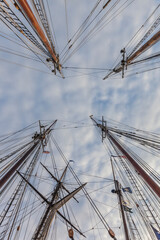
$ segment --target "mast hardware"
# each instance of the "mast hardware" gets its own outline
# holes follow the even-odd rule
[[[20,172],[17,172],[26,183],[41,197],[44,202],[45,200],[46,205],[45,209],[44,214],[40,220],[37,228],[32,238],[32,240],[39,239],[46,239],[46,238],[48,234],[51,223],[54,218],[56,213],[61,217],[68,223],[69,223],[72,228],[70,230],[73,228],[81,235],[85,237],[85,235],[78,229],[67,219],[58,211],[61,208],[71,199],[86,185],[86,183],[77,188],[67,195],[62,198],[63,199],[59,198],[59,192],[61,191],[63,183],[63,181],[65,177],[68,166],[69,165],[67,165],[62,174],[52,194],[51,193],[52,197],[50,201],[49,201],[23,176]],[[72,240],[74,240],[73,236],[71,230],[69,235]],[[44,166],[47,171],[51,174],[47,168],[43,165],[41,166]]]
[[[106,131],[107,127],[106,120],[105,122],[103,115],[102,118],[102,143],[103,141],[106,137],[107,133]]]
[[[20,9],[17,3],[15,1],[14,3],[14,7],[15,5],[16,9],[20,11]]]
[[[46,58],[47,63],[48,62],[52,62],[54,66],[54,70],[53,68],[52,72],[55,73],[56,76],[56,70],[58,70],[62,77],[63,79],[64,77],[64,76],[62,72],[62,66],[59,62],[59,54],[56,55],[57,59],[57,63],[56,64],[53,58]]]
[[[74,234],[73,229],[72,228],[68,230],[68,235],[70,239],[74,240],[74,236],[73,238]]]
[[[122,66],[122,78],[124,78],[124,74],[125,66],[127,70],[127,67],[126,62],[127,64],[126,57],[126,52],[124,47],[120,52],[121,54],[122,52],[121,68]]]
[[[109,229],[108,232],[110,236],[114,239],[115,239],[115,234],[112,229]]]
[[[36,16],[32,10],[27,0],[16,0],[16,3],[27,20],[31,25],[33,30],[37,34],[39,39],[40,39],[43,44],[44,47],[47,52],[47,56],[50,56],[54,65],[59,72],[62,77],[63,78],[64,78],[63,73],[62,75],[61,68],[62,68],[60,63],[59,62],[59,54],[56,54],[54,47],[52,43],[53,42],[48,41],[48,39],[46,36],[45,32],[39,23],[36,17]]]
[[[123,146],[121,142],[119,141],[118,143],[116,136],[115,136],[107,129],[106,128],[107,137],[120,151],[126,158],[131,164],[135,170],[140,174],[137,175],[140,175],[148,185],[157,195],[160,199],[160,188],[158,184],[148,175],[145,171],[136,161],[126,150]],[[105,131],[104,126],[101,125],[103,124],[98,124],[95,119],[94,121],[93,115],[91,116],[90,116],[93,121],[96,125],[98,127],[103,131]]]

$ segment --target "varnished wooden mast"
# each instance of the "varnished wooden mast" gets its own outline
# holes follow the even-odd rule
[[[46,48],[50,54],[55,63],[57,63],[58,65],[59,60],[54,52],[51,47],[49,42],[46,37],[42,29],[34,15],[34,14],[31,9],[27,1],[28,0],[17,0],[17,1],[20,5],[23,11],[29,20],[36,31],[39,37],[44,44]]]
[[[117,65],[119,66],[117,66],[104,77],[103,80],[107,79],[111,74],[112,76],[112,73],[120,73],[118,72],[122,71],[122,77],[124,77],[124,66],[126,66],[131,65],[134,60],[143,53],[150,47],[151,47],[159,41],[160,41],[160,31],[159,31],[153,36],[144,44],[135,52],[130,55],[125,61],[124,59]],[[121,51],[123,51],[122,49]]]
[[[160,42],[160,31],[159,31],[155,34],[154,35],[151,39],[150,39],[141,47],[134,53],[128,58],[126,62],[128,66],[135,58],[136,58],[140,55],[150,47],[157,43],[159,40]]]

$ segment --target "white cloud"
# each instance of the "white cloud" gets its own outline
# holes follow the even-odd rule
[[[160,114],[159,103],[160,92],[159,87],[159,70],[139,75],[126,79],[109,79],[105,81],[102,80],[105,74],[97,75],[87,75],[80,77],[69,77],[65,79],[39,72],[1,61],[0,74],[0,109],[1,113],[0,126],[0,131],[2,134],[22,128],[39,119],[64,119],[73,122],[77,122],[82,119],[86,119],[92,114],[96,116],[103,116],[120,121],[135,127],[155,131],[160,128],[159,123]],[[149,0],[142,1],[136,1],[120,16],[108,25],[100,32],[92,40],[76,53],[66,66],[91,67],[111,68],[121,49],[125,46],[147,17],[153,10],[157,1]],[[80,128],[78,129],[60,131],[55,131],[56,138],[68,159],[74,159],[76,168],[80,167],[80,171],[87,172],[94,175],[100,174],[104,176],[111,176],[108,157],[96,134],[92,128]],[[81,24],[84,17],[91,7],[91,3],[84,1],[68,1],[69,34],[71,35],[77,27]],[[63,1],[57,1],[51,6],[55,29],[60,51],[66,40],[66,27],[64,19],[65,15]],[[14,56],[1,53],[0,56],[5,59],[42,70],[47,71],[43,64],[37,63]],[[22,51],[19,47],[1,37],[1,45]],[[78,74],[64,69],[63,71],[65,76],[75,76]],[[111,226],[115,220],[115,214],[113,219],[108,216],[107,221],[111,222]],[[107,201],[112,205],[112,197],[107,197]],[[84,215],[82,214],[80,218],[81,223],[85,225],[83,222]],[[107,232],[102,239],[108,239]],[[105,201],[104,194],[101,201]],[[92,234],[89,239],[94,239]],[[2,30],[7,32],[6,27]],[[86,121],[92,124],[89,119]],[[155,167],[155,163],[150,163]],[[88,209],[85,205],[84,209]]]

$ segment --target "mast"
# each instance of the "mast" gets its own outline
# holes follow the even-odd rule
[[[160,31],[159,31],[153,36],[143,45],[135,52],[128,57],[126,59],[125,54],[125,49],[123,49],[120,51],[122,54],[122,61],[112,70],[103,78],[103,80],[107,79],[112,73],[118,73],[122,71],[122,78],[124,78],[124,72],[125,66],[127,70],[127,66],[131,65],[133,61],[134,60],[149,48],[156,44],[159,40],[160,42]]]
[[[38,140],[35,144],[34,142],[34,145],[30,147],[26,153],[24,154],[22,158],[20,158],[20,160],[8,171],[0,180],[0,188],[3,187],[3,186],[16,171],[22,164],[27,158],[35,149],[39,142]]]
[[[159,225],[157,220],[156,218],[156,214],[152,204],[153,204],[153,202],[149,200],[145,194],[140,189],[140,187],[137,181],[136,182],[136,178],[132,173],[127,165],[127,164],[123,159],[123,158],[118,156],[119,161],[121,165],[124,170],[126,175],[127,175],[129,180],[130,180],[131,185],[135,192],[137,197],[141,204],[141,208],[139,208],[139,205],[136,205],[137,209],[139,212],[148,230],[148,232],[152,239],[153,235],[153,230],[150,224],[150,223],[154,224],[154,227],[156,224],[156,228],[159,229]],[[133,219],[132,220],[133,222]]]
[[[52,47],[49,42],[45,35],[44,31],[43,30],[38,22],[36,18],[27,1],[28,0],[17,0],[17,1],[25,15],[35,30],[41,40],[48,51],[50,55],[52,60],[55,64],[58,71],[61,73],[61,65],[59,63],[59,58],[54,49],[54,47],[52,50]]]
[[[128,58],[127,59],[126,64],[128,65],[136,58],[140,55],[150,47],[157,43],[159,40],[160,42],[160,31],[159,31],[155,34],[153,34],[155,35],[151,37],[153,38],[151,38],[141,47],[134,53]]]
[[[156,43],[160,41],[160,31],[156,32],[151,38],[147,40],[147,39],[149,36],[156,28],[159,25],[160,21],[160,17],[158,17],[153,23],[149,29],[138,43],[130,53],[130,49],[127,51],[129,51],[129,53],[128,57],[126,56],[127,50],[128,49],[123,48],[120,52],[122,53],[122,60],[111,70],[109,72],[103,79],[103,80],[107,79],[110,75],[113,75],[121,72],[122,70],[122,79],[124,76],[124,72],[125,68],[127,71],[127,67],[132,65],[133,64],[140,63],[154,58],[159,57],[159,54],[157,53],[148,57],[135,61],[134,60],[141,55],[147,50],[151,47],[155,45]],[[154,11],[148,19],[147,19],[142,27],[144,27],[144,26],[147,22],[153,15],[156,11],[158,9],[159,5],[158,6]],[[132,39],[131,41],[137,37],[137,35],[135,35]],[[140,31],[140,30],[136,33],[138,34]]]
[[[43,126],[43,132],[41,132],[41,128],[42,128],[40,125],[40,134],[35,133],[35,135],[33,137],[33,144],[15,164],[12,168],[8,170],[8,171],[0,180],[0,188],[4,186],[4,185],[11,177],[16,171],[27,159],[31,153],[33,153],[36,148],[40,143],[41,141],[42,145],[42,148],[44,148],[44,144],[43,146],[44,141],[46,141],[46,136],[52,131],[52,127],[57,121],[56,119],[46,130]]]
[[[122,146],[120,143],[118,143],[115,137],[116,136],[111,135],[111,133],[109,133],[108,136],[111,140],[126,157],[132,165],[137,171],[145,181],[157,195],[160,199],[160,188],[150,177],[141,167],[131,156]]]
[[[117,193],[120,206],[121,213],[122,215],[122,219],[124,228],[125,236],[125,240],[130,240],[129,236],[128,229],[125,216],[123,206],[122,204],[123,198],[121,191],[119,182],[116,180],[113,166],[112,157],[111,159],[111,163],[113,176],[114,180],[115,188],[115,193]]]
[[[118,196],[120,207],[121,212],[122,216],[123,223],[125,235],[125,239],[128,240],[130,240],[129,235],[128,229],[125,216],[123,206],[122,204],[123,198],[120,187],[120,183],[116,180],[115,181],[115,188]]]
[[[93,120],[97,127],[99,127],[102,131],[106,132],[106,134],[108,138],[112,143],[116,145],[116,146],[120,151],[128,160],[140,175],[144,180],[157,195],[160,199],[160,188],[152,179],[143,169],[132,157],[124,148],[120,142],[120,141],[118,142],[115,136],[113,136],[108,129],[101,124],[97,123],[93,118],[91,115],[91,119]]]
[[[83,236],[84,236],[74,225],[61,214],[58,210],[64,205],[80,191],[86,184],[86,183],[82,185],[61,199],[59,201],[59,196],[60,196],[59,192],[61,191],[63,184],[63,180],[65,177],[68,166],[69,165],[67,165],[62,174],[60,178],[57,182],[57,185],[55,189],[51,195],[52,196],[50,201],[49,201],[34,187],[25,179],[23,175],[18,172],[18,173],[22,178],[23,180],[27,182],[27,183],[42,199],[47,205],[43,214],[38,225],[37,229],[35,231],[33,237],[32,235],[32,240],[36,240],[37,239],[41,240],[45,240],[47,237],[50,227],[51,224],[54,218],[56,213],[57,213],[74,228]],[[45,166],[45,168],[50,175],[52,176],[52,172],[51,174],[48,169]]]

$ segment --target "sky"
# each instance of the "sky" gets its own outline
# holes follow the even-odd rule
[[[8,125],[12,128],[18,129],[38,119],[44,119],[63,118],[69,120],[80,120],[87,117],[92,114],[98,116],[104,115],[104,116],[127,123],[134,126],[153,130],[158,128],[159,111],[158,100],[159,99],[158,76],[159,70],[126,79],[109,79],[101,81],[105,74],[89,76],[75,77],[60,79],[55,76],[38,72],[6,62],[1,59],[1,96],[1,123],[2,129],[7,131]],[[72,61],[65,65],[84,67],[93,67],[110,68],[113,64],[119,54],[120,50],[124,47],[143,23],[146,18],[153,10],[156,5],[156,1],[147,0],[149,7],[144,9],[144,1],[135,1],[119,16],[109,24],[86,45],[75,54]],[[68,2],[68,18],[72,24],[69,28],[70,32],[75,28],[73,23],[74,15],[78,26],[84,18],[83,16],[91,6],[85,0],[80,5],[77,10],[73,3]],[[10,54],[6,54],[1,51],[1,58],[7,61],[17,62],[24,65],[40,69],[44,69],[42,65]],[[57,13],[53,7],[53,20],[55,20],[55,25],[59,30],[56,36],[62,39],[59,35],[63,33],[63,38],[66,39],[66,33],[64,32],[66,27],[64,22],[56,16]],[[6,40],[1,37],[1,45],[16,50],[17,46]],[[2,23],[1,22],[3,32],[11,34]],[[69,72],[69,75],[75,76],[74,72]],[[59,5],[64,5],[63,1],[60,1]],[[56,6],[63,10],[60,14],[64,14],[64,9]],[[72,16],[70,10],[73,6]],[[82,14],[84,8],[86,12]],[[60,49],[62,49],[60,41]]]
[[[159,100],[160,96],[159,79],[159,69],[141,74],[128,78],[107,79],[102,81],[106,73],[89,75],[77,76],[77,72],[62,69],[66,79],[59,78],[53,74],[41,63],[26,59],[10,54],[5,53],[1,50],[7,47],[20,52],[24,51],[21,47],[6,39],[1,36],[0,43],[0,107],[1,114],[0,123],[0,135],[20,129],[38,120],[50,120],[58,119],[62,124],[66,121],[73,123],[83,121],[88,124],[93,124],[89,118],[92,114],[100,119],[102,115],[106,118],[112,119],[129,125],[137,128],[159,133],[160,129],[160,109]],[[73,56],[65,65],[65,67],[102,68],[111,68],[119,54],[121,49],[125,46],[155,8],[159,2],[155,0],[135,0],[131,5],[112,21],[107,25]],[[105,153],[99,150],[100,139],[95,139],[96,135],[94,129],[89,127],[88,130],[84,129],[69,131],[57,131],[56,136],[67,157],[76,159],[82,170],[88,170],[93,162],[100,174],[105,175]],[[67,0],[68,26],[68,33],[70,38],[90,11],[96,2],[95,0],[89,1],[84,0],[78,1]],[[63,48],[67,40],[64,1],[49,1],[53,24],[57,39],[59,53]],[[5,33],[14,36],[1,21],[0,26],[0,33]],[[81,158],[84,158],[80,165]],[[64,135],[59,136],[60,132]],[[37,71],[31,68],[39,69]],[[28,50],[26,53],[31,54]]]

